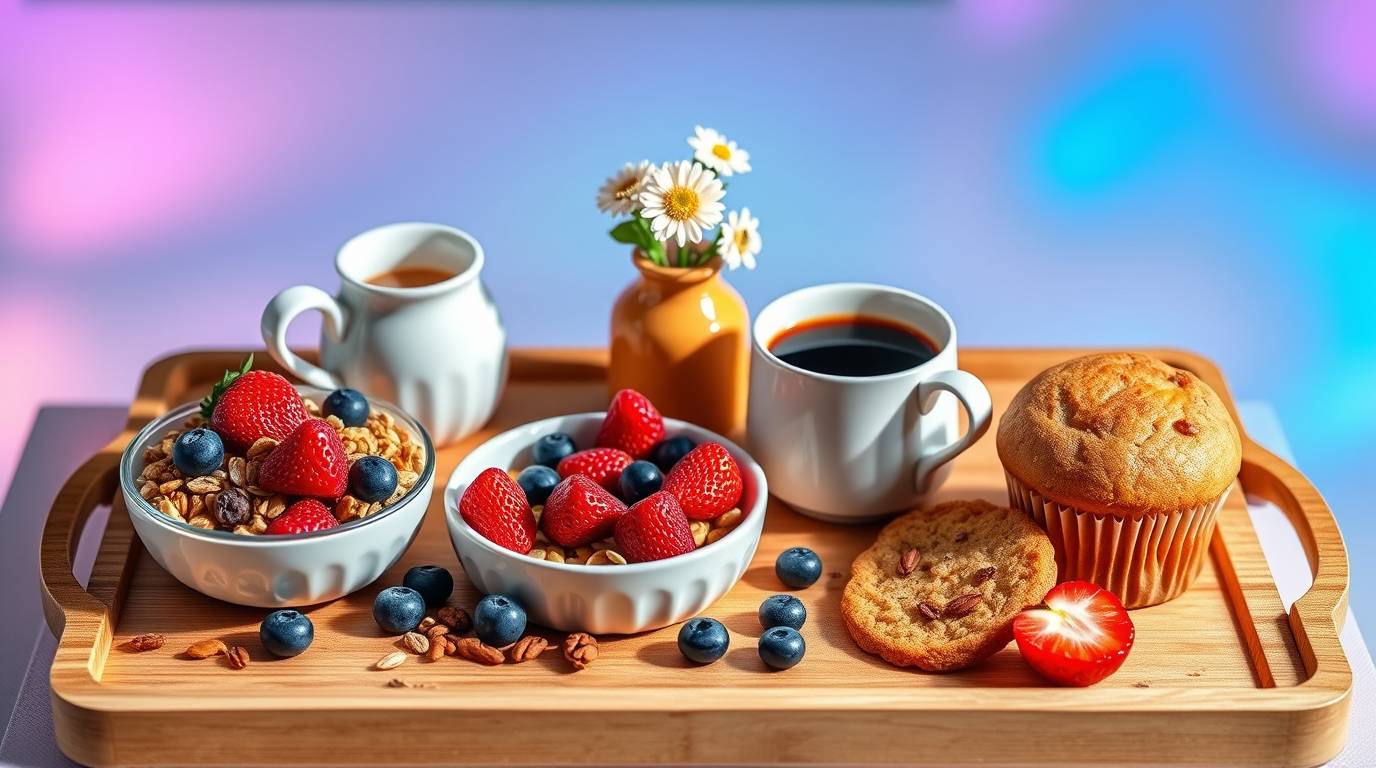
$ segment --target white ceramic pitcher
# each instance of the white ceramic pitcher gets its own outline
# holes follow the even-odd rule
[[[463,231],[435,224],[403,223],[372,229],[353,238],[341,248],[334,263],[342,284],[337,298],[313,286],[293,286],[277,294],[263,311],[261,331],[269,353],[283,366],[311,385],[329,389],[348,387],[397,404],[425,425],[436,444],[450,443],[473,433],[491,417],[500,397],[507,373],[506,335],[495,306],[480,280],[485,254],[477,241]],[[312,309],[323,313],[320,367],[294,354],[286,344],[286,328],[296,316]],[[427,267],[450,272],[454,276],[433,284],[403,288],[374,285],[368,279],[403,265],[410,268]]]

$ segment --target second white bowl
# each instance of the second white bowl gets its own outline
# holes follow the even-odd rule
[[[598,412],[555,417],[526,424],[493,437],[472,451],[457,467],[445,487],[444,498],[447,524],[452,542],[465,573],[481,592],[510,595],[521,603],[532,622],[563,631],[583,631],[599,634],[626,634],[662,628],[698,614],[731,589],[750,565],[762,532],[768,495],[764,472],[743,449],[715,433],[676,419],[665,419],[667,436],[686,436],[697,443],[718,442],[729,451],[741,469],[745,489],[740,506],[745,516],[739,524],[716,542],[683,555],[657,561],[617,566],[586,566],[539,561],[497,546],[470,528],[458,513],[458,502],[470,482],[487,467],[518,468],[531,464],[529,449],[539,437],[554,432],[568,433],[580,447],[591,447],[605,414]]]

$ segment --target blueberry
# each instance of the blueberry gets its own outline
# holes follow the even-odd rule
[[[816,553],[805,547],[795,547],[786,550],[778,556],[775,566],[776,575],[787,586],[795,588],[804,588],[812,585],[820,578],[822,571],[822,562]]]
[[[307,616],[295,610],[278,610],[268,615],[260,624],[260,640],[265,649],[275,656],[286,658],[296,656],[303,652],[311,645],[314,635],[313,624]]]
[[[321,407],[321,411],[324,416],[336,416],[348,427],[358,427],[364,425],[370,413],[370,407],[366,398],[359,391],[349,388],[334,390],[324,400]]]
[[[474,632],[481,641],[493,647],[500,648],[510,645],[520,639],[524,633],[527,621],[526,613],[520,604],[513,599],[503,595],[492,594],[485,596],[478,602],[472,617]]]
[[[806,650],[804,639],[796,629],[789,627],[776,627],[766,631],[761,637],[758,644],[758,650],[761,660],[769,667],[780,670],[788,669],[801,662]]]
[[[781,626],[796,629],[801,629],[807,619],[807,610],[802,601],[791,595],[780,594],[771,596],[761,603],[758,614],[761,625],[766,630]]]
[[[667,473],[684,456],[696,447],[695,442],[687,437],[679,436],[660,441],[652,450],[651,458],[661,471]]]
[[[174,443],[172,453],[173,463],[184,476],[191,478],[207,475],[221,467],[225,455],[223,442],[218,434],[208,428],[198,428],[182,433]]]
[[[421,565],[409,569],[403,578],[403,586],[419,592],[428,607],[440,607],[446,604],[453,591],[454,581],[450,572],[443,567],[436,565]]]
[[[619,478],[619,483],[622,497],[627,504],[632,504],[660,490],[664,480],[664,476],[656,465],[648,461],[638,460],[626,466],[622,471]]]
[[[380,627],[389,633],[398,634],[408,632],[416,628],[424,617],[426,608],[425,602],[421,595],[414,589],[402,586],[394,586],[382,590],[376,597],[373,608],[373,616]]]
[[[531,506],[544,504],[551,492],[561,479],[557,472],[549,467],[541,464],[536,464],[527,467],[520,472],[517,478],[517,482],[524,491],[528,502]]]
[[[395,466],[388,460],[378,455],[366,455],[353,462],[349,469],[348,480],[350,494],[358,500],[371,503],[383,501],[389,498],[397,488],[398,478]]]
[[[683,624],[677,638],[678,647],[683,656],[691,661],[701,664],[711,663],[721,658],[729,648],[729,636],[725,627],[718,621],[711,618],[700,617],[691,619]]]
[[[569,435],[562,433],[551,433],[538,439],[532,447],[532,461],[536,464],[544,465],[552,468],[556,467],[561,459],[576,452],[577,448],[575,443]]]

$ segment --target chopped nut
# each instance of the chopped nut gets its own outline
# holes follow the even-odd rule
[[[924,601],[917,604],[917,609],[918,613],[928,620],[935,620],[941,617],[941,611],[929,602]]]
[[[182,487],[185,481],[179,478],[162,483],[159,487],[159,492],[164,495],[168,495]]]
[[[458,640],[456,646],[457,655],[468,660],[487,665],[499,665],[506,661],[502,651],[486,644],[475,638],[471,637]]]
[[[946,605],[942,612],[942,618],[958,618],[969,614],[983,600],[983,596],[979,593],[968,593],[955,598]]]
[[[159,649],[166,643],[166,636],[158,633],[146,633],[135,636],[124,643],[121,647],[127,650],[135,652],[141,652]]]
[[[621,555],[615,551],[610,549],[605,549],[594,552],[587,560],[586,565],[592,566],[605,565],[623,565],[627,563],[626,559]]]
[[[743,518],[743,511],[739,508],[734,508],[720,515],[716,520],[712,521],[712,526],[719,529],[727,529],[732,528],[739,524]]]
[[[220,481],[214,477],[208,476],[200,476],[187,481],[185,488],[192,493],[199,494],[203,494],[215,492],[221,490]]]
[[[374,668],[378,670],[387,670],[395,668],[399,666],[406,661],[407,657],[406,653],[399,651],[395,651],[384,656],[374,664]]]
[[[246,454],[247,459],[251,460],[264,458],[269,453],[276,447],[277,441],[270,437],[260,437],[247,449]]]
[[[510,658],[515,663],[522,663],[536,658],[548,648],[548,641],[538,636],[526,636],[517,641],[510,651]]]
[[[421,621],[416,630],[418,632],[424,634],[428,629],[436,624],[435,618],[426,615]]]
[[[1176,431],[1182,435],[1187,436],[1197,436],[1200,432],[1198,427],[1187,420],[1180,419],[1173,422],[1173,426]]]
[[[705,544],[707,536],[711,529],[710,524],[704,521],[694,521],[690,523],[690,530],[696,545],[700,547]]]
[[[227,653],[229,649],[223,641],[219,639],[205,639],[192,644],[184,652],[187,657],[194,659],[204,659],[212,657],[216,655]]]
[[[436,623],[427,629],[425,633],[428,639],[433,639],[448,634],[450,629],[446,624]]]
[[[397,688],[433,689],[438,687],[435,683],[427,682],[412,682],[397,678],[393,678],[387,684],[388,687]]]
[[[901,555],[897,570],[900,576],[905,576],[909,575],[916,569],[921,557],[920,552],[915,548],[908,548]]]
[[[229,666],[233,669],[238,670],[246,668],[249,664],[251,659],[247,650],[241,646],[235,646],[229,648],[226,654]]]
[[[402,637],[402,642],[406,649],[417,655],[425,654],[430,648],[431,644],[429,638],[425,635],[415,632],[408,632]]]
[[[527,556],[537,560],[545,560],[547,555],[547,551],[545,548],[537,546],[528,552]]]
[[[560,563],[565,563],[565,555],[562,548],[554,547],[548,547],[544,558],[547,562]]]
[[[598,658],[599,652],[598,640],[588,633],[579,632],[568,635],[562,646],[564,657],[573,665],[576,670],[583,670]]]
[[[731,529],[718,528],[710,531],[706,537],[705,544],[709,545],[715,543],[725,536],[731,533]]]
[[[451,629],[457,634],[465,634],[472,629],[472,620],[467,611],[462,608],[447,606],[437,611],[437,620]]]
[[[432,662],[437,661],[445,655],[447,647],[449,641],[447,637],[441,634],[428,639],[429,644],[424,654],[425,658]]]
[[[212,530],[216,528],[215,521],[204,515],[197,515],[192,517],[187,521],[190,526],[202,529]]]
[[[986,566],[976,571],[972,577],[972,583],[977,586],[989,580],[995,576],[996,570],[994,566]]]

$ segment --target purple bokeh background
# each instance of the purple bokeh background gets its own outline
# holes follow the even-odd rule
[[[470,230],[488,249],[488,282],[517,345],[602,345],[611,299],[632,276],[624,249],[611,243],[591,200],[596,186],[625,160],[682,158],[694,123],[717,127],[751,152],[755,172],[732,184],[726,203],[752,208],[766,241],[759,271],[731,276],[753,310],[791,288],[832,280],[884,281],[929,295],[951,309],[966,345],[1171,345],[1195,349],[1221,363],[1237,396],[1274,402],[1305,468],[1338,511],[1355,563],[1354,605],[1365,615],[1376,609],[1376,566],[1363,556],[1376,532],[1365,491],[1376,439],[1376,44],[1376,4],[1359,0],[1181,3],[1006,0],[856,3],[432,3],[0,2],[0,328],[7,371],[0,379],[0,490],[5,486],[38,403],[128,399],[145,362],[179,347],[256,344],[259,309],[278,288],[305,281],[332,288],[331,253],[351,233],[394,220],[435,220]],[[309,343],[316,327],[304,322],[294,337]]]

